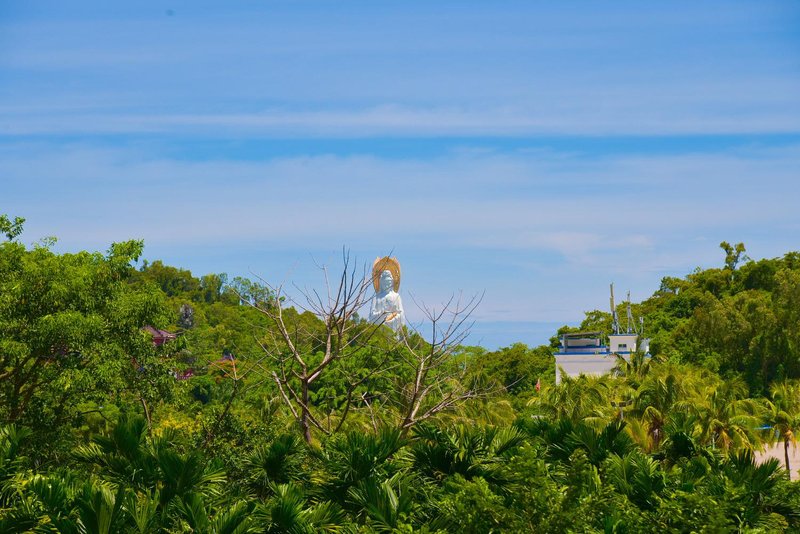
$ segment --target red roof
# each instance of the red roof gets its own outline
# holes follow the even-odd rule
[[[157,346],[161,346],[166,342],[171,340],[176,339],[177,335],[173,333],[163,330],[158,329],[154,327],[148,325],[143,328],[143,330],[151,334],[153,338],[153,343]]]

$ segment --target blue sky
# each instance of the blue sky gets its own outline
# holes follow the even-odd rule
[[[147,257],[203,272],[256,273],[271,281],[316,286],[321,280],[314,263],[335,263],[343,245],[364,262],[392,250],[404,267],[403,293],[433,304],[456,292],[485,293],[473,339],[489,346],[544,342],[558,324],[579,322],[584,311],[605,306],[609,282],[639,301],[657,289],[660,278],[722,263],[719,241],[745,242],[751,257],[773,257],[800,248],[800,7],[797,2],[233,2],[60,2],[0,3],[0,212],[27,217],[25,241],[56,235],[60,250],[101,249],[126,238],[145,238]],[[407,297],[408,315],[420,317]]]

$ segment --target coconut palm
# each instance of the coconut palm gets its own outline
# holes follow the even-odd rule
[[[635,394],[632,411],[639,419],[639,425],[632,426],[632,430],[644,427],[647,440],[639,444],[648,452],[658,449],[664,437],[664,428],[668,421],[674,406],[678,403],[695,394],[700,382],[699,377],[689,368],[685,366],[671,365],[664,364],[648,374],[642,381]]]
[[[582,422],[575,422],[565,419],[559,420],[554,422],[546,419],[536,419],[522,426],[531,437],[541,441],[546,448],[546,456],[551,460],[567,463],[571,461],[572,456],[577,450],[581,450],[588,462],[597,467],[611,454],[623,455],[634,448],[634,442],[625,430],[628,425],[615,419],[609,422],[606,426],[599,430]]]
[[[567,436],[566,443],[574,450],[578,448],[583,449],[592,465],[598,466],[611,454],[624,455],[633,449],[634,445],[629,435],[624,431],[626,424],[617,420],[611,422],[599,432],[586,425],[580,424]]]
[[[450,426],[462,424],[481,424],[501,426],[510,425],[515,419],[517,414],[511,401],[507,398],[488,397],[481,399],[475,399],[441,415],[438,421],[443,425]]]
[[[528,406],[532,407],[536,414],[557,419],[581,420],[602,426],[605,424],[610,407],[610,403],[608,398],[610,390],[608,377],[601,377],[582,375],[571,377],[562,373],[562,379],[560,384],[543,388],[541,392],[533,397],[528,402]]]
[[[641,351],[636,351],[626,358],[618,354],[614,354],[616,361],[613,374],[624,379],[632,388],[636,389],[641,382],[649,375],[654,366],[653,364],[661,361],[657,358],[652,356]]]
[[[664,438],[661,444],[660,456],[664,459],[666,465],[674,465],[685,459],[691,459],[697,456],[703,456],[706,450],[698,446],[694,438],[694,433],[696,419],[693,415],[685,412],[677,410],[670,414],[664,429]]]
[[[785,381],[772,384],[770,388],[770,399],[765,400],[765,422],[770,428],[766,435],[767,441],[773,442],[776,438],[783,440],[786,472],[791,472],[789,456],[789,444],[796,446],[797,432],[800,427],[800,386],[797,382]]]
[[[709,444],[713,448],[720,448],[725,451],[743,449],[752,450],[758,446],[760,441],[756,430],[760,422],[758,415],[758,405],[753,399],[745,398],[747,389],[742,381],[733,379],[726,381],[707,385],[694,397],[676,404],[676,406],[685,409],[696,416],[696,425],[700,444]]]

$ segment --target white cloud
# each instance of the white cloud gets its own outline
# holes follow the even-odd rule
[[[223,12],[187,9],[170,18],[159,9],[137,7],[121,13],[79,8],[64,11],[10,12],[0,27],[3,43],[0,64],[6,74],[0,81],[0,135],[156,134],[160,133],[236,137],[315,137],[519,135],[657,135],[717,133],[797,133],[800,129],[800,83],[793,32],[794,8],[768,9],[741,4],[704,4],[676,10],[661,6],[585,6],[580,14],[565,6],[519,5],[510,10],[487,3],[454,8],[425,6],[320,7],[276,6],[226,6]]]
[[[598,260],[601,250],[652,252],[675,235],[697,237],[752,228],[775,228],[796,223],[794,200],[800,193],[795,177],[800,161],[800,147],[734,151],[711,154],[628,156],[565,159],[560,153],[522,151],[502,154],[460,151],[439,158],[394,160],[367,156],[312,156],[249,162],[146,159],[139,151],[103,150],[81,147],[55,150],[42,146],[29,149],[10,147],[3,151],[0,166],[14,210],[28,214],[32,225],[38,213],[46,222],[59,205],[69,204],[71,224],[44,232],[108,242],[135,231],[151,242],[263,241],[273,243],[291,243],[297,240],[373,241],[383,237],[396,243],[414,239],[438,239],[453,246],[517,250],[534,248],[556,251],[570,261],[587,264]]]
[[[109,242],[144,237],[149,256],[201,272],[227,272],[247,275],[250,268],[270,280],[293,280],[310,287],[319,281],[309,254],[324,262],[345,244],[369,259],[392,249],[401,257],[408,274],[406,289],[430,304],[446,300],[454,288],[463,288],[466,294],[487,290],[477,317],[481,320],[577,321],[583,310],[604,306],[609,281],[631,290],[635,299],[647,298],[664,275],[685,275],[695,267],[721,264],[719,241],[744,241],[753,257],[774,256],[796,248],[800,227],[796,205],[800,192],[796,169],[800,167],[800,146],[731,149],[710,153],[594,156],[545,150],[493,151],[464,149],[438,157],[396,158],[330,155],[274,158],[262,161],[182,160],[154,156],[144,149],[100,149],[87,145],[59,146],[35,143],[0,147],[0,211],[27,217],[26,242],[47,235],[58,235],[66,249],[105,249]],[[286,268],[302,266],[287,275]]]
[[[75,112],[49,113],[0,111],[0,134],[8,136],[170,133],[188,135],[223,135],[237,137],[261,136],[287,138],[304,137],[351,138],[378,136],[434,136],[645,135],[797,133],[800,129],[800,102],[761,108],[756,114],[746,108],[709,110],[703,100],[684,105],[649,101],[631,103],[638,99],[632,94],[616,101],[606,101],[602,107],[576,102],[558,109],[538,109],[523,105],[490,108],[430,106],[386,105],[354,109],[342,107],[315,111],[295,111],[279,108],[249,113],[155,114],[143,112],[134,113],[122,110],[110,114]],[[36,104],[22,104],[30,110]]]

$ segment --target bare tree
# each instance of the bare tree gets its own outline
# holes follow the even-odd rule
[[[372,405],[377,398],[397,400],[397,396],[387,392],[371,395],[355,393],[360,386],[382,374],[395,370],[408,381],[398,385],[397,424],[404,435],[415,425],[470,399],[487,395],[490,390],[465,381],[466,370],[455,362],[454,353],[469,334],[472,314],[481,301],[482,295],[465,300],[453,297],[438,311],[415,302],[424,315],[423,325],[430,328],[430,334],[423,336],[416,328],[405,328],[396,334],[378,323],[359,320],[358,314],[368,303],[372,295],[373,275],[365,267],[357,270],[346,249],[342,254],[343,264],[337,281],[331,283],[327,268],[320,265],[325,281],[324,293],[297,288],[299,299],[289,298],[282,286],[270,287],[272,298],[267,301],[241,300],[269,318],[275,327],[273,334],[260,344],[268,359],[255,362],[263,378],[275,383],[284,405],[288,408],[307,442],[312,441],[312,429],[327,435],[340,430],[353,407],[363,402],[374,426],[378,427]],[[345,397],[334,426],[312,402],[313,385],[323,376],[344,380]],[[367,371],[356,376],[347,373],[347,362],[358,355],[358,349],[368,346],[380,356]],[[303,332],[298,316],[288,312],[291,306],[302,312],[310,312],[320,321]],[[391,343],[379,343],[375,337],[379,332],[391,339]]]
[[[428,341],[417,331],[403,333],[403,340],[406,351],[403,357],[406,364],[413,368],[413,380],[404,388],[401,410],[402,418],[400,429],[405,436],[413,426],[443,411],[451,409],[467,400],[488,395],[491,390],[476,383],[465,383],[466,369],[455,361],[454,351],[460,347],[469,334],[473,323],[471,316],[483,298],[476,295],[464,301],[460,295],[457,299],[454,295],[439,311],[413,300],[425,317],[424,323],[430,328],[430,336]]]
[[[367,275],[366,267],[359,271],[354,265],[347,250],[343,252],[343,264],[341,272],[335,285],[331,284],[326,267],[321,267],[325,278],[325,294],[321,295],[315,290],[298,290],[301,296],[298,301],[287,297],[282,286],[271,288],[274,294],[269,303],[247,302],[268,317],[275,325],[277,332],[270,344],[261,344],[265,353],[272,356],[273,365],[268,368],[259,364],[260,369],[276,384],[281,397],[299,426],[306,442],[312,441],[312,427],[325,434],[333,433],[342,426],[350,410],[355,390],[373,375],[382,371],[386,360],[373,367],[364,377],[348,377],[346,401],[335,428],[323,423],[310,402],[311,386],[325,373],[331,370],[344,359],[353,355],[355,347],[366,345],[381,327],[381,323],[373,324],[358,320],[358,312],[368,303],[372,277]],[[291,305],[304,312],[311,312],[321,321],[322,325],[320,332],[300,332],[287,320],[286,307]],[[314,337],[320,348],[321,355],[304,353],[299,340]]]

